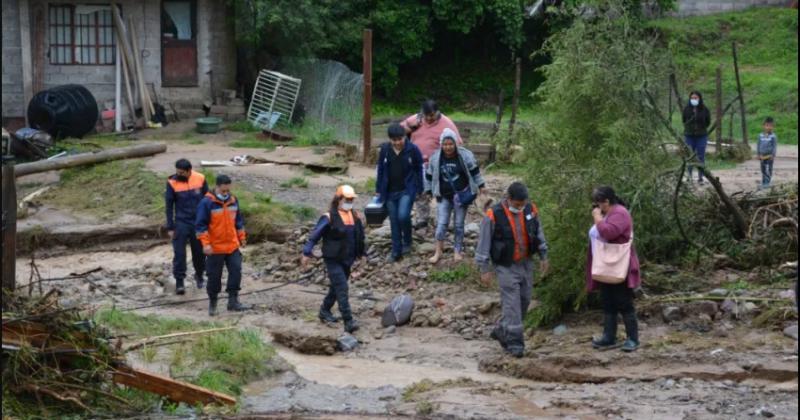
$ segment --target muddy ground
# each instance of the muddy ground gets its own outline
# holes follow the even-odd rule
[[[332,350],[342,325],[323,325],[314,317],[326,287],[324,273],[318,264],[309,273],[298,270],[297,257],[308,226],[298,226],[287,244],[257,243],[244,248],[243,300],[256,308],[241,315],[222,311],[218,320],[258,329],[288,365],[285,370],[245,387],[239,415],[246,418],[283,414],[304,418],[387,418],[408,417],[500,419],[545,418],[599,419],[604,418],[649,419],[798,418],[797,341],[783,333],[796,321],[756,328],[752,321],[769,306],[738,301],[724,286],[747,277],[748,273],[716,273],[706,286],[728,300],[665,304],[653,296],[638,302],[643,346],[637,353],[595,352],[588,346],[592,335],[600,332],[600,313],[587,312],[567,317],[558,328],[533,330],[527,338],[527,352],[523,359],[506,358],[487,332],[500,313],[498,292],[469,282],[441,283],[430,281],[431,273],[455,267],[449,259],[434,267],[425,261],[433,249],[429,243],[418,244],[412,257],[390,268],[383,265],[388,241],[386,228],[371,230],[370,264],[355,270],[351,283],[351,303],[363,326],[355,335],[361,344],[355,351],[343,353]],[[171,248],[167,243],[149,243],[145,246],[124,248],[113,244],[101,250],[64,250],[56,255],[35,260],[42,277],[57,277],[101,267],[88,281],[56,282],[65,304],[130,308],[202,298],[205,292],[189,286],[186,297],[175,296],[171,272]],[[373,174],[373,168],[352,163],[347,175],[322,174],[310,176],[299,167],[280,165],[236,167],[223,169],[252,189],[268,192],[278,200],[324,209],[334,186],[341,182],[362,183]],[[177,157],[188,157],[197,165],[200,160],[222,160],[241,154],[272,157],[294,153],[292,159],[311,159],[319,154],[311,149],[269,152],[228,147],[226,135],[218,135],[197,146],[171,140],[168,152],[148,160],[147,167],[166,176]],[[380,327],[380,313],[391,298],[407,290],[418,302],[412,324],[389,331]],[[138,309],[139,313],[198,320],[208,319],[205,301]],[[24,223],[92,225],[92,221],[61,209],[50,209]],[[733,171],[716,171],[726,185],[755,189],[750,161]],[[798,148],[785,171],[776,164],[776,183],[796,179]],[[18,283],[28,282],[30,265],[28,256],[18,259]],[[307,176],[308,188],[282,188],[279,184],[295,176]],[[508,179],[495,174],[488,179],[496,195]],[[789,297],[786,290],[775,290],[762,297]],[[468,228],[468,245],[474,241],[474,225]],[[288,282],[296,282],[265,292],[251,293]],[[471,214],[467,224],[478,222],[477,214]],[[430,232],[418,231],[419,237],[430,237]]]

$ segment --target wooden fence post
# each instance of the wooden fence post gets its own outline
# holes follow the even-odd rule
[[[17,207],[16,192],[16,186],[14,170],[14,166],[3,164],[2,167],[2,286],[3,290],[15,290],[16,237],[16,211]],[[2,304],[5,309],[6,301],[4,292]]]
[[[745,145],[749,144],[748,139],[745,102],[744,100],[742,87],[741,85],[739,68],[738,63],[737,51],[735,42],[733,42],[732,47],[735,73],[738,95],[739,95],[740,109],[741,120],[742,136],[742,140]]]
[[[719,65],[716,70],[716,119],[717,123],[716,136],[716,147],[718,156],[722,156],[722,129],[723,113],[722,96],[723,98],[722,89],[722,69]]]
[[[363,101],[362,133],[363,145],[363,162],[368,162],[371,152],[371,112],[372,90],[372,33],[371,29],[364,29],[363,34],[363,78],[364,82]]]

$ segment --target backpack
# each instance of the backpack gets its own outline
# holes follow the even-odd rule
[[[411,296],[405,294],[393,298],[389,305],[384,310],[381,322],[383,328],[391,326],[400,326],[409,322],[414,308],[414,302]]]

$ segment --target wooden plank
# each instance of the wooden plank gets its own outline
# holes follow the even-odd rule
[[[166,145],[150,143],[141,145],[111,149],[93,153],[85,153],[52,160],[42,160],[34,162],[16,165],[15,170],[16,177],[43,172],[90,164],[100,163],[115,160],[150,156],[156,154],[166,152]]]
[[[23,87],[23,98],[26,109],[33,95],[33,72],[31,42],[29,0],[19,0],[19,24],[21,48],[21,56]],[[25,112],[26,125],[29,124],[27,117],[27,112]]]
[[[115,383],[125,385],[164,396],[175,402],[182,402],[192,405],[199,403],[204,405],[213,403],[229,405],[236,405],[236,400],[234,397],[191,384],[174,380],[170,378],[147,372],[135,369],[125,365],[120,365],[112,376]]]
[[[16,230],[17,226],[16,215],[17,204],[15,174],[15,167],[11,165],[2,165],[2,288],[5,290],[15,290],[16,237]],[[5,293],[3,293],[3,307],[5,307]]]

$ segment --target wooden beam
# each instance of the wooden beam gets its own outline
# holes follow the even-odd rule
[[[742,132],[742,140],[745,145],[749,144],[748,139],[746,116],[746,111],[745,104],[741,82],[738,61],[736,45],[735,40],[732,44],[732,49],[736,82],[739,97],[740,105],[741,124]]]
[[[363,78],[364,82],[363,103],[362,131],[363,145],[363,163],[368,161],[371,148],[371,113],[372,91],[372,31],[369,29],[364,29],[363,34]]]
[[[21,54],[23,90],[24,109],[26,109],[33,95],[33,72],[31,48],[30,24],[31,24],[29,4],[29,0],[19,0],[19,25],[21,46],[20,50]],[[29,123],[26,111],[25,115],[26,127]]]
[[[718,66],[716,70],[716,108],[715,106],[716,121],[718,125],[721,126],[723,116],[722,91],[722,67]],[[717,149],[716,151],[718,155],[722,155],[722,130],[719,126],[716,133],[716,143]]]
[[[16,241],[16,212],[17,206],[15,174],[15,168],[11,165],[2,165],[2,288],[5,290],[14,290],[16,286],[15,281]],[[2,306],[6,308],[6,294],[3,293]]]
[[[99,152],[85,153],[52,160],[42,160],[18,165],[14,168],[16,177],[42,172],[67,168],[116,160],[151,156],[156,154],[166,152],[166,144],[151,143],[127,147],[104,150]]]
[[[120,365],[113,375],[113,382],[120,384],[125,385],[149,392],[164,396],[175,402],[183,402],[192,406],[198,403],[205,405],[215,403],[219,404],[232,405],[236,405],[236,399],[231,396],[194,385],[151,373],[131,368],[125,365]]]

